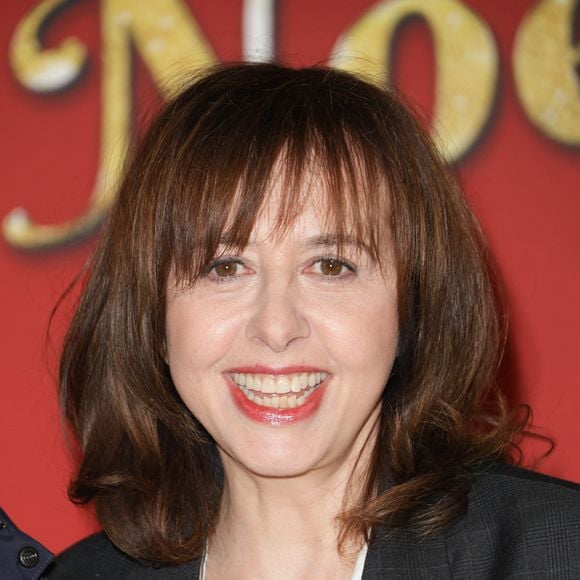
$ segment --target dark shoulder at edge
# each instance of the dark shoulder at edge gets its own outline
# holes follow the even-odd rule
[[[547,475],[516,466],[499,462],[480,467],[476,472],[480,479],[484,482],[488,477],[492,481],[504,477],[511,479],[517,485],[518,479],[521,485],[525,486],[530,485],[536,488],[550,489],[557,493],[558,488],[565,488],[580,493],[580,484],[570,481]]]
[[[580,559],[580,485],[567,481],[514,466],[498,463],[481,464],[474,468],[474,480],[468,499],[467,512],[452,525],[449,531],[449,538],[461,538],[472,537],[474,533],[480,534],[480,538],[511,540],[517,543],[524,543],[532,537],[535,544],[541,536],[547,539],[546,546],[574,546],[578,553],[573,556]]]
[[[558,514],[561,521],[580,522],[580,488],[579,484],[514,466],[498,463],[479,466],[476,470],[473,486],[469,495],[470,513],[493,513],[496,520],[508,519],[516,513],[525,513],[528,521],[545,518],[547,514]]]
[[[108,580],[114,578],[125,570],[133,567],[137,564],[113,545],[105,534],[101,532],[86,538],[75,544],[60,554],[47,571],[48,580],[77,580],[81,578],[89,580],[97,579],[102,580]]]

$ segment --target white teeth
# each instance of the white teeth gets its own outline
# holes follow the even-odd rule
[[[301,373],[282,375],[232,373],[231,377],[238,387],[245,387],[251,390],[268,394],[286,394],[291,392],[298,393],[312,387],[316,386],[326,379],[327,373],[320,372],[314,373]]]
[[[266,376],[261,379],[261,390],[263,393],[267,393],[271,394],[276,392],[276,385],[272,376]],[[259,383],[259,378],[257,383],[255,378],[254,387],[255,390],[260,390],[256,388]]]
[[[300,385],[300,380],[298,376],[294,375],[291,380],[291,392],[296,393],[301,391],[302,389]]]
[[[313,373],[297,373],[286,375],[231,373],[232,380],[240,389],[247,399],[259,405],[276,409],[294,408],[303,405],[316,388],[326,379],[328,373],[322,372]]]
[[[291,391],[290,383],[289,378],[279,374],[276,378],[276,392],[280,394],[284,394]]]

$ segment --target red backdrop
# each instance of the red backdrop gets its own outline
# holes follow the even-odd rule
[[[368,0],[273,0],[264,8],[265,28],[274,30],[269,54],[292,64],[325,63],[334,52],[344,58],[339,65],[362,70],[369,64],[364,55],[344,63],[346,45],[355,38],[355,25],[366,26],[368,44],[390,53],[383,66],[430,120],[443,99],[453,99],[460,131],[472,122],[476,129],[462,156],[447,154],[459,172],[472,205],[486,231],[504,279],[510,312],[510,340],[500,380],[513,402],[530,402],[538,430],[556,440],[558,448],[538,468],[545,472],[580,482],[577,442],[580,435],[580,305],[579,227],[580,209],[580,83],[573,48],[580,38],[576,0],[490,2],[485,0],[387,0],[378,4]],[[98,171],[101,143],[107,141],[103,128],[124,96],[117,85],[118,103],[102,91],[108,77],[119,70],[130,88],[131,116],[142,119],[161,98],[164,72],[172,67],[146,24],[160,6],[193,34],[220,60],[241,60],[252,38],[250,24],[260,27],[251,1],[156,0],[142,3],[133,46],[126,44],[123,55],[131,57],[131,69],[112,64],[105,44],[115,41],[111,13],[124,22],[138,4],[131,0],[67,2],[42,25],[33,10],[60,3],[6,0],[0,24],[1,128],[0,218],[21,207],[39,224],[60,224],[86,213]],[[33,250],[11,235],[6,225],[0,245],[0,284],[2,381],[0,389],[0,503],[22,527],[57,552],[96,527],[90,516],[68,503],[65,488],[71,469],[59,425],[54,378],[56,355],[68,306],[67,302],[53,327],[53,347],[44,343],[49,317],[56,300],[81,267],[98,235],[89,233],[72,243],[33,243]],[[48,82],[33,65],[38,54],[61,46],[70,37],[78,38],[88,57],[77,80],[57,89],[58,74],[67,75],[67,70],[55,68]],[[456,35],[453,31],[466,20],[475,24],[488,48],[478,58],[476,36],[469,27]],[[478,126],[468,106],[465,119],[456,111],[475,100],[487,113]],[[531,462],[544,449],[534,442],[526,442],[526,459]],[[193,46],[179,37],[179,26],[163,40],[176,46]],[[473,58],[491,74],[486,81],[465,59]],[[488,96],[470,86],[468,82],[483,84]],[[446,42],[450,38],[462,41],[464,50]],[[397,24],[392,31],[387,26],[389,17]],[[371,21],[364,19],[377,5]],[[26,25],[39,28],[28,35]],[[423,17],[406,18],[413,11]],[[244,8],[253,20],[244,20]],[[395,8],[405,17],[393,17]],[[36,49],[30,39],[39,38]]]

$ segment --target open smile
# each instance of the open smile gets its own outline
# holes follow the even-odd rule
[[[281,374],[274,375],[268,374],[240,373],[236,372],[230,374],[231,379],[247,399],[257,405],[274,409],[290,409],[301,407],[328,376],[326,372],[320,372]]]
[[[309,418],[319,407],[331,377],[326,371],[311,367],[287,367],[283,369],[273,369],[258,366],[232,369],[224,373],[233,400],[239,410],[249,418],[255,421],[272,425],[286,425]]]

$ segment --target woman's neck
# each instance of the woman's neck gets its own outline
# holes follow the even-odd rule
[[[349,478],[354,466],[354,461],[347,461],[336,467],[332,467],[289,478],[262,477],[245,470],[228,458],[224,458],[225,484],[219,518],[215,534],[210,538],[205,580],[236,578],[266,578],[289,579],[314,577],[321,578],[350,578],[357,554],[362,546],[362,538],[344,545],[343,556],[338,551],[338,539],[339,527],[336,516],[345,509],[345,498],[358,497],[361,487],[352,482],[353,489],[349,489]]]

